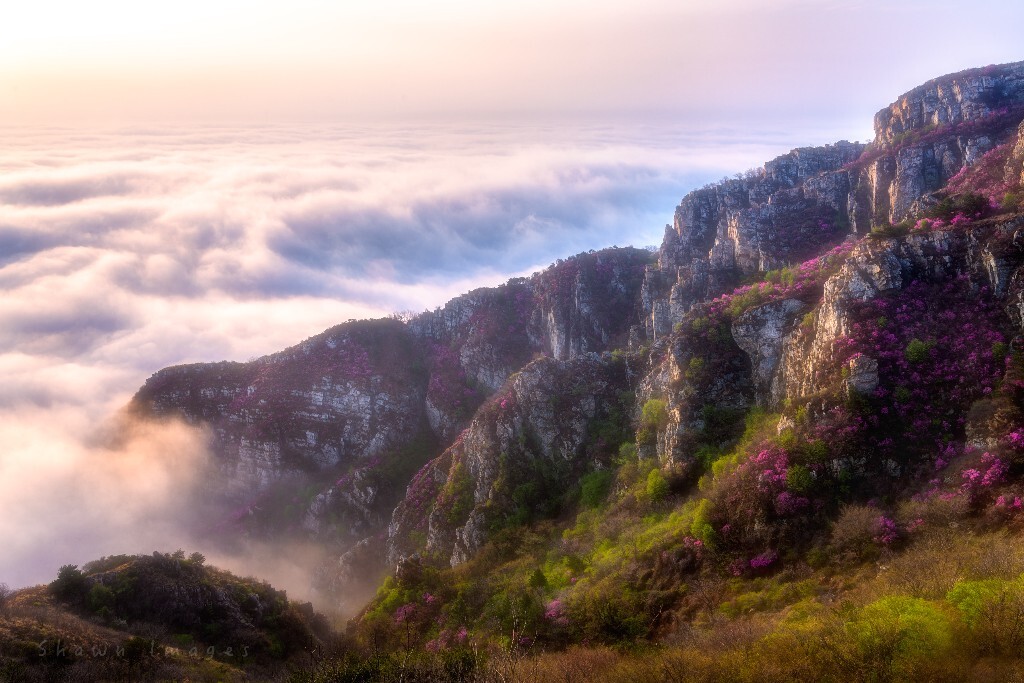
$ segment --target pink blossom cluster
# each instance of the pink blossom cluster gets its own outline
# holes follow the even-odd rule
[[[878,531],[874,537],[874,541],[884,546],[888,546],[899,540],[900,536],[897,523],[892,519],[884,515],[879,517],[876,524]]]
[[[749,566],[753,569],[763,569],[774,565],[778,559],[778,553],[773,550],[768,550],[757,555],[749,560]]]
[[[999,495],[996,499],[994,504],[996,508],[1018,512],[1024,507],[1024,503],[1020,496],[1012,495]]]
[[[1007,465],[999,458],[986,451],[981,457],[981,464],[979,468],[971,468],[964,470],[961,474],[962,481],[961,491],[970,496],[973,502],[985,489],[989,489],[1002,482],[1008,469]]]
[[[803,496],[796,495],[788,491],[783,491],[776,496],[775,503],[775,510],[778,515],[783,516],[792,516],[803,512],[810,506],[810,500]]]
[[[554,599],[545,606],[544,619],[553,625],[559,627],[566,627],[570,624],[565,603],[559,599]]]
[[[994,148],[975,161],[973,165],[963,167],[947,184],[947,190],[953,193],[971,192],[988,198],[993,209],[1001,208],[1001,202],[1006,194],[1018,188],[1018,183],[1007,182],[1005,174],[1005,165],[1015,145],[1012,141]]]
[[[764,492],[774,493],[780,489],[785,488],[789,462],[787,452],[777,446],[771,445],[761,450],[746,463],[744,467],[752,469],[757,472],[756,477],[759,489]]]
[[[427,642],[424,647],[428,651],[435,653],[448,648],[459,645],[463,645],[467,642],[469,634],[465,626],[461,626],[458,630],[444,629],[439,633],[437,637]]]
[[[411,620],[416,612],[416,605],[412,603],[407,603],[397,608],[394,614],[394,622],[397,624],[401,624]]]

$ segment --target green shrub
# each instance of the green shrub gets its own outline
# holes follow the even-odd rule
[[[114,593],[112,589],[102,584],[98,583],[93,585],[88,594],[87,599],[87,605],[91,611],[98,613],[105,609],[108,610],[113,607],[114,599]]]
[[[613,473],[609,470],[597,470],[587,474],[581,479],[580,494],[580,502],[584,507],[595,508],[601,505],[607,497],[611,487],[614,477]]]
[[[911,225],[907,220],[896,225],[886,222],[873,228],[870,233],[871,237],[882,239],[898,238],[907,235],[910,231]]]
[[[936,604],[922,599],[903,596],[888,596],[863,607],[846,625],[845,629],[862,661],[874,671],[879,680],[920,680],[919,672],[928,667],[931,660],[941,659],[953,646],[953,623],[948,614]]]
[[[641,424],[637,434],[637,443],[645,445],[653,445],[656,440],[658,431],[666,426],[668,417],[666,401],[660,399],[652,398],[642,406]]]
[[[625,442],[620,445],[618,453],[618,463],[623,464],[636,460],[637,456],[637,451],[636,444],[632,442]]]
[[[934,342],[929,341],[927,342],[916,339],[912,339],[908,344],[905,350],[905,356],[908,361],[915,364],[921,363],[928,359],[930,350],[934,346]]]
[[[693,517],[690,527],[690,535],[702,541],[703,544],[709,548],[714,548],[716,537],[713,525],[711,523],[712,503],[707,499],[701,499],[694,510]]]
[[[658,427],[664,426],[667,421],[667,417],[666,402],[661,399],[652,398],[646,402],[642,408],[642,422],[647,425]]]
[[[569,620],[573,631],[580,637],[587,640],[621,645],[631,642],[645,635],[650,618],[646,613],[644,605],[643,595],[613,580],[606,580],[595,586],[583,586],[572,597],[569,603]]]
[[[648,498],[653,501],[657,502],[665,498],[669,491],[669,485],[667,480],[659,469],[652,469],[648,475],[646,485],[646,493]]]
[[[1015,580],[992,579],[975,581],[959,580],[947,595],[947,601],[955,606],[974,637],[974,644],[981,654],[1003,656],[1019,657],[1024,645],[1024,586],[1019,578]]]
[[[77,565],[63,565],[58,571],[57,579],[49,585],[51,592],[58,597],[64,600],[78,600],[83,599],[86,587],[86,583],[84,575]]]
[[[813,488],[814,482],[814,478],[810,470],[806,467],[802,465],[793,465],[787,468],[786,479],[786,488],[792,492],[801,494],[809,492]]]
[[[459,460],[454,466],[438,498],[438,504],[442,509],[447,508],[447,517],[450,524],[457,525],[463,523],[468,517],[474,505],[473,490],[473,482],[465,465]]]

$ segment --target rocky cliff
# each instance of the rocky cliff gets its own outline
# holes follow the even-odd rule
[[[628,424],[627,412],[632,404],[631,396],[622,397],[628,385],[624,359],[591,355],[564,362],[545,357],[532,362],[508,380],[504,388],[479,411],[471,424],[440,457],[430,462],[413,478],[404,500],[396,507],[388,533],[388,558],[392,564],[418,551],[458,565],[479,550],[490,532],[509,524],[520,524],[555,513],[582,474],[592,469],[610,466],[616,454],[613,446]]]
[[[774,411],[801,406],[823,416],[851,393],[871,397],[894,371],[878,353],[849,352],[849,345],[871,346],[860,338],[866,302],[923,282],[964,281],[972,291],[984,291],[985,305],[1020,318],[1021,240],[1013,206],[1001,207],[1002,192],[1019,185],[1022,162],[1018,132],[1024,112],[1020,81],[1024,66],[1016,64],[946,76],[909,92],[875,117],[876,139],[868,146],[844,142],[821,148],[801,148],[765,164],[762,169],[693,192],[682,199],[654,263],[647,267],[640,296],[645,322],[633,337],[629,390],[636,392],[630,410],[639,456],[653,456],[681,482],[699,475],[702,461],[734,442],[738,418],[756,406]],[[469,527],[476,547],[484,536],[478,517],[450,525],[433,513],[416,519],[419,531],[414,533],[410,510],[432,510],[444,497],[427,493],[427,482],[448,487],[465,453],[490,453],[493,467],[506,449],[478,436],[480,425],[474,421],[472,447],[463,444],[423,470],[392,519],[388,556],[393,562],[409,552],[422,551],[454,563],[466,559],[465,544],[452,552]],[[644,425],[643,407],[664,401],[664,415],[659,425]],[[992,340],[1005,333],[1005,313],[994,313],[988,333]],[[469,481],[486,490],[491,477],[477,467]],[[965,390],[957,409],[966,410],[966,397],[977,395]],[[912,215],[920,221],[891,225]]]
[[[382,531],[412,474],[456,439],[486,399],[536,355],[568,360],[627,345],[629,331],[639,323],[639,290],[651,253],[626,247],[582,254],[559,262],[534,276],[471,292],[410,320],[349,321],[282,352],[244,363],[212,363],[165,368],[149,379],[133,400],[132,411],[147,417],[182,415],[192,424],[207,426],[218,476],[209,479],[209,499],[222,502],[223,518],[213,531],[265,535],[304,533],[333,546],[340,555],[356,541]]]
[[[1015,138],[1024,109],[1024,65],[1019,63],[959,73],[936,79],[905,94],[874,117],[875,140],[867,146],[844,142],[821,148],[799,149],[765,164],[764,168],[687,194],[676,210],[673,226],[667,226],[657,265],[649,268],[643,291],[646,333],[653,337],[666,334],[694,303],[724,293],[749,274],[799,262],[851,234],[863,234],[884,223],[897,223],[935,201],[931,195],[987,153]]]
[[[685,538],[666,540],[666,554],[637,585],[699,564],[697,556],[715,546],[726,564],[758,550],[759,562],[819,523],[855,492],[898,491],[911,475],[964,452],[965,440],[1003,444],[1019,410],[1013,351],[1024,322],[1024,239],[1019,186],[1024,178],[1024,63],[948,75],[909,92],[875,116],[875,141],[797,149],[752,172],[694,191],[682,199],[654,262],[646,251],[619,249],[578,255],[529,278],[470,293],[409,321],[349,322],[286,351],[250,363],[173,367],[154,376],[135,399],[136,409],[151,416],[180,412],[197,424],[209,424],[229,495],[253,489],[261,503],[243,508],[246,524],[271,508],[344,554],[332,577],[340,585],[359,568],[418,561],[444,568],[471,562],[483,547],[517,529],[553,520],[580,504],[584,483],[612,485],[636,505],[674,495],[702,498],[701,515],[688,508]],[[635,469],[653,468],[646,490],[630,490]]]

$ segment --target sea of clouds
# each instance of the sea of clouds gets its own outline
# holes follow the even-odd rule
[[[0,581],[16,586],[51,580],[62,563],[81,563],[111,553],[192,550],[177,517],[205,457],[201,435],[181,426],[141,426],[116,443],[97,438],[108,421],[150,374],[167,365],[186,362],[246,359],[281,349],[345,320],[435,307],[461,292],[540,269],[556,258],[611,245],[658,245],[674,206],[688,189],[758,164],[790,148],[789,139],[770,132],[694,130],[672,125],[480,125],[136,128],[118,130],[0,129]]]

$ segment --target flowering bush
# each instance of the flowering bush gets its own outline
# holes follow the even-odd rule
[[[561,600],[555,599],[546,604],[544,615],[544,619],[549,622],[552,626],[564,628],[569,626],[569,617],[565,603]]]
[[[968,278],[959,278],[939,285],[915,281],[894,295],[881,296],[859,307],[849,337],[836,342],[836,359],[840,365],[858,353],[878,360],[879,385],[868,400],[869,410],[855,413],[841,406],[833,410],[844,415],[832,423],[831,431],[844,430],[847,438],[864,438],[874,454],[904,462],[923,453],[943,453],[963,431],[966,410],[974,400],[992,393],[1004,371],[1005,363],[998,350],[1006,339],[1002,330],[1007,322],[1003,311],[983,287],[974,292]],[[834,439],[838,435],[825,428],[820,436]],[[943,464],[949,461],[948,453],[938,458]]]
[[[1006,195],[1019,189],[1019,182],[1007,182],[1005,176],[1005,167],[1016,141],[1011,141],[992,149],[970,166],[964,166],[947,184],[946,190],[951,193],[971,193],[984,197],[992,210],[999,210]]]
[[[967,496],[972,505],[976,506],[988,498],[994,486],[1002,482],[1008,469],[1001,459],[986,451],[981,457],[980,467],[965,469],[961,474],[962,481],[961,490]]]
[[[769,568],[777,562],[778,558],[778,553],[773,550],[768,550],[755,556],[749,560],[749,565],[753,570],[757,570]]]

